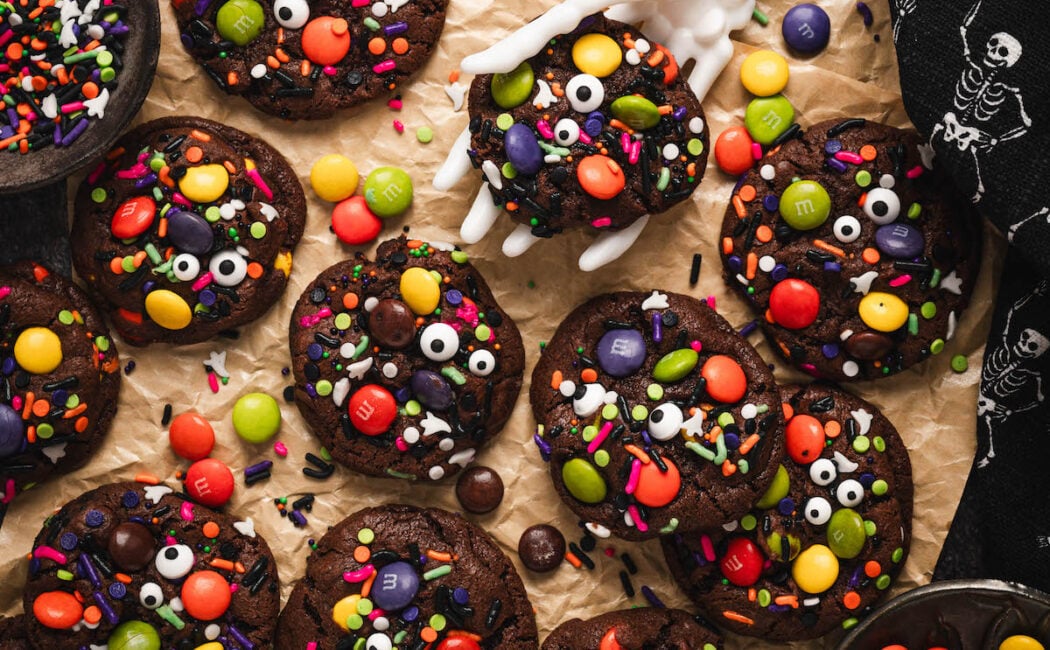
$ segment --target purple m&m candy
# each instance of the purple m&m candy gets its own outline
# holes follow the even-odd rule
[[[381,568],[377,572],[372,591],[372,601],[381,609],[391,611],[398,611],[406,607],[411,603],[419,588],[419,578],[413,567],[406,562],[401,561],[392,563]]]
[[[213,242],[213,234],[210,224],[203,218],[194,212],[186,211],[172,212],[168,217],[168,237],[179,251],[198,255],[210,252]]]
[[[879,227],[876,232],[876,246],[883,253],[898,259],[911,259],[921,254],[924,249],[925,241],[920,231],[911,225],[902,223],[894,223]]]
[[[426,407],[438,411],[444,411],[451,406],[453,398],[452,391],[445,379],[440,375],[428,370],[418,370],[413,373],[410,382],[411,387],[416,399]]]
[[[828,44],[830,33],[830,20],[826,12],[814,4],[805,3],[797,5],[788,11],[783,20],[782,27],[782,33],[785,40],[790,47],[799,52],[806,53],[813,53],[822,50]]]
[[[0,458],[6,457],[17,453],[21,447],[24,437],[23,424],[21,418],[18,413],[9,406],[5,404],[0,404]]]
[[[596,351],[598,363],[605,372],[614,377],[625,377],[637,371],[644,362],[646,355],[646,347],[644,339],[638,331],[629,329],[614,329],[605,333],[598,342]]]
[[[540,170],[543,164],[544,156],[536,137],[531,128],[522,124],[515,124],[506,131],[504,138],[504,145],[509,160],[516,170],[520,173],[528,175],[534,175]]]

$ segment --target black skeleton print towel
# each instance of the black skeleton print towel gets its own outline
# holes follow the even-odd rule
[[[921,133],[930,139],[935,163],[950,169],[959,187],[1011,243],[983,365],[977,413],[977,455],[933,578],[991,577],[1012,580],[1050,591],[1050,473],[1045,462],[1050,455],[1050,383],[1050,324],[1050,85],[1044,72],[1050,60],[1050,3],[1030,0],[890,0],[906,111]]]

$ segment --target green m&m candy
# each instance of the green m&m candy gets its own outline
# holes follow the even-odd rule
[[[499,106],[505,109],[512,109],[525,103],[530,98],[535,80],[534,72],[528,62],[522,62],[516,69],[508,73],[500,73],[493,75],[490,88],[493,99]]]
[[[761,97],[753,99],[748,105],[745,112],[745,126],[754,141],[767,145],[772,143],[792,125],[795,113],[793,108],[789,101],[781,95],[775,95],[771,97]]]
[[[562,469],[562,478],[565,486],[573,497],[582,502],[592,504],[601,502],[606,498],[607,488],[605,481],[596,468],[589,461],[579,458],[574,458],[565,463]]]
[[[264,393],[250,393],[243,396],[235,403],[232,416],[234,428],[237,434],[246,441],[254,443],[264,442],[277,433],[281,423],[281,414],[279,406],[274,398]]]
[[[364,195],[367,205],[375,215],[385,218],[397,216],[405,212],[411,204],[413,199],[413,185],[410,177],[404,170],[390,166],[376,168],[367,178],[364,185]]]
[[[785,189],[779,200],[779,211],[781,216],[788,225],[797,230],[812,230],[822,225],[828,218],[831,207],[830,197],[825,189],[815,181],[804,180],[793,183]]]
[[[265,18],[262,7],[254,0],[229,0],[219,10],[216,16],[216,28],[221,36],[239,46],[247,45],[259,36],[264,26]]]
[[[107,639],[108,650],[161,650],[161,640],[155,628],[149,624],[141,621],[127,621],[117,626]]]

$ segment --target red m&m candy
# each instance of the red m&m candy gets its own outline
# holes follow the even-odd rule
[[[738,537],[730,540],[725,554],[720,561],[720,567],[723,574],[730,582],[737,586],[748,587],[756,583],[760,577],[764,563],[764,558],[758,547],[749,539],[742,537]]]
[[[353,196],[337,204],[332,213],[332,227],[337,237],[344,243],[354,245],[364,244],[373,240],[379,235],[382,229],[382,220],[373,213],[362,196]]]
[[[345,19],[328,16],[321,16],[308,23],[302,33],[301,46],[304,53],[311,62],[321,65],[333,65],[341,61],[349,51],[351,44],[351,37],[348,24]]]
[[[397,409],[395,400],[391,393],[381,386],[373,384],[369,384],[359,389],[351,396],[348,406],[348,414],[354,427],[363,434],[371,436],[377,436],[387,431],[397,415]]]
[[[786,427],[785,434],[788,455],[798,464],[807,465],[818,459],[825,445],[826,437],[822,423],[811,415],[799,414],[791,418]]]
[[[776,323],[788,329],[801,329],[807,327],[815,321],[818,315],[820,306],[820,298],[818,290],[810,284],[800,279],[788,278],[775,285],[770,293],[769,304],[770,314]]]
[[[207,458],[196,462],[187,470],[185,478],[187,492],[194,500],[203,505],[211,507],[220,507],[226,503],[232,495],[234,487],[234,480],[231,470],[219,460],[211,458]]]
[[[665,473],[654,463],[642,464],[639,475],[637,486],[633,496],[641,504],[651,507],[662,507],[667,505],[675,499],[680,491],[681,481],[679,470],[669,458],[663,458],[667,469]]]
[[[196,461],[205,458],[212,452],[215,441],[214,430],[208,421],[198,413],[186,412],[178,415],[171,422],[169,430],[169,441],[174,452],[181,457],[191,461]]]
[[[752,139],[746,128],[742,126],[736,126],[725,130],[718,137],[715,143],[714,152],[716,163],[724,172],[734,175],[741,175],[750,169],[755,162],[752,153]]]
[[[121,239],[128,239],[137,237],[148,229],[154,219],[156,208],[156,202],[150,196],[140,196],[128,200],[121,204],[114,212],[111,223],[111,231],[114,237]]]
[[[701,368],[701,375],[706,381],[706,391],[714,399],[723,403],[734,403],[743,398],[746,392],[747,384],[745,373],[737,361],[727,355],[715,355],[708,359]]]
[[[209,621],[217,619],[223,615],[229,607],[232,598],[229,584],[221,574],[210,570],[194,572],[188,576],[183,584],[181,591],[181,598],[186,611],[194,618],[201,621]]]
[[[480,650],[480,645],[472,638],[465,636],[448,636],[439,643],[436,650]]]

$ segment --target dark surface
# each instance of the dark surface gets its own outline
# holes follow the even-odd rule
[[[561,499],[584,521],[600,523],[622,538],[634,540],[650,538],[678,529],[685,530],[716,526],[742,515],[763,494],[775,475],[783,451],[780,400],[771,372],[755,350],[712,309],[689,296],[667,293],[669,308],[642,311],[641,305],[650,294],[625,292],[601,295],[576,308],[568,315],[551,338],[532,375],[530,400],[535,418],[544,428],[544,440],[551,445],[550,472]],[[606,331],[606,319],[626,323],[644,336],[648,354],[637,372],[622,378],[611,377],[596,365],[599,385],[625,399],[629,410],[642,405],[651,411],[673,401],[688,420],[690,407],[707,410],[715,406],[733,415],[736,426],[756,433],[761,438],[745,457],[734,450],[726,458],[732,464],[746,458],[751,470],[745,474],[739,471],[725,477],[722,467],[689,450],[681,433],[663,442],[646,443],[641,434],[645,421],[616,438],[610,435],[600,447],[610,454],[608,466],[596,468],[608,487],[605,498],[597,504],[587,504],[571,496],[562,479],[562,467],[572,459],[593,460],[586,440],[570,431],[577,419],[572,396],[565,398],[551,383],[555,372],[580,386],[587,359],[596,359],[595,346]],[[635,501],[624,493],[628,469],[635,458],[625,446],[629,443],[648,450],[654,449],[677,467],[682,481],[678,495],[666,506],[648,509],[647,532],[624,522],[626,505]],[[719,404],[703,389],[694,394],[705,361],[715,355],[728,355],[742,367],[748,383],[744,398],[733,404]],[[696,340],[703,344],[697,365],[685,378],[669,384],[653,381],[652,370],[663,356]],[[651,320],[654,313],[663,314],[663,342],[653,342]],[[748,403],[769,409],[748,424],[740,411]],[[659,384],[665,392],[660,400],[650,400],[646,393],[649,384]],[[705,436],[716,426],[716,417],[708,415],[701,426]],[[617,415],[612,424],[629,426],[635,423],[631,415]],[[597,415],[579,419],[579,429],[598,421]]]
[[[452,561],[427,558],[417,572],[420,587],[409,605],[420,608],[418,618],[423,624],[439,611],[450,621],[446,631],[460,630],[480,635],[480,648],[514,650],[536,649],[538,641],[534,614],[521,581],[510,562],[487,533],[457,515],[439,509],[421,509],[399,504],[361,510],[336,525],[318,541],[317,547],[308,558],[306,574],[295,587],[279,619],[276,646],[280,650],[298,650],[311,641],[318,642],[318,650],[331,650],[350,635],[332,620],[333,605],[345,597],[361,593],[361,585],[349,583],[343,579],[344,572],[360,570],[363,565],[354,560],[354,550],[362,544],[358,540],[359,531],[366,527],[374,533],[369,562],[378,569],[397,561],[412,562],[417,552],[425,555],[431,551],[454,554]],[[389,615],[389,636],[406,629],[409,635],[397,647],[414,647],[418,640],[419,623],[408,625],[397,616]],[[457,621],[447,604],[448,590],[466,589],[468,600]],[[451,573],[428,581],[423,579],[421,573],[451,563]],[[355,634],[365,640],[376,631],[366,619],[365,625]],[[491,616],[495,599],[501,602],[497,615]],[[372,589],[380,589],[378,579]]]
[[[210,623],[219,624],[223,635],[228,635],[231,624],[261,649],[272,642],[280,600],[278,577],[273,558],[265,541],[260,536],[250,537],[241,534],[232,526],[237,519],[198,505],[186,505],[175,493],[162,496],[156,504],[146,498],[146,488],[139,483],[116,483],[95,489],[70,502],[48,520],[34,542],[34,549],[46,545],[65,553],[67,562],[60,564],[50,559],[40,559],[38,569],[31,565],[24,596],[25,611],[32,612],[36,595],[50,591],[77,591],[84,597],[85,605],[95,603],[95,592],[103,593],[121,621],[139,620],[152,625],[159,634],[164,647],[174,647],[186,638],[196,646],[205,643],[204,630]],[[182,580],[168,580],[158,573],[155,559],[140,571],[123,570],[131,579],[124,599],[109,596],[109,585],[117,581],[102,570],[100,559],[116,572],[122,569],[110,553],[112,531],[119,525],[137,517],[151,533],[156,553],[162,553],[168,536],[192,549],[194,558],[190,573],[206,570],[215,571],[240,588],[233,593],[230,608],[214,622],[197,621],[185,611],[178,613],[186,626],[180,631],[140,603],[140,593],[145,583],[152,582],[159,585],[165,605],[180,594]],[[44,628],[31,613],[27,618],[29,636],[39,648],[73,648],[93,643],[102,645],[116,626],[104,617],[95,631],[83,627],[79,632]],[[88,551],[101,578],[100,588],[76,569],[78,558]],[[245,580],[258,560],[264,562],[263,581],[254,591]],[[220,558],[243,564],[244,573],[214,567],[209,563]],[[78,544],[72,550],[64,550],[59,543],[64,533],[76,534]],[[213,542],[201,530],[208,521],[219,526],[217,541]],[[60,569],[73,571],[79,576],[72,581],[61,580],[54,574]],[[87,522],[90,511],[102,513],[104,523],[93,527]],[[129,492],[140,497],[137,505],[126,507],[124,500]]]
[[[25,629],[25,617],[21,615],[13,617],[0,618],[0,650],[27,650],[29,647]]]
[[[751,511],[758,524],[751,532],[739,527],[732,533],[717,528],[707,532],[716,554],[716,562],[699,565],[695,558],[704,558],[701,533],[672,536],[663,541],[665,556],[672,574],[708,617],[730,631],[773,641],[812,639],[827,634],[852,617],[861,618],[871,611],[887,590],[878,588],[876,579],[866,579],[863,567],[871,560],[880,563],[880,575],[896,576],[906,560],[911,536],[913,487],[909,455],[895,428],[874,406],[829,384],[816,383],[804,388],[784,387],[781,392],[796,414],[811,415],[825,425],[832,420],[841,424],[841,433],[826,446],[820,458],[832,459],[836,451],[860,466],[853,472],[841,472],[824,488],[810,478],[810,465],[800,465],[785,456],[784,465],[791,480],[788,495],[796,507],[785,516],[777,506]],[[844,509],[834,492],[847,479],[860,480],[866,472],[888,483],[886,495],[876,497],[870,489],[864,490],[864,499],[852,509],[864,519],[874,522],[877,535],[867,537],[858,555],[851,559],[839,558],[837,579],[827,592],[820,594],[818,604],[806,606],[803,601],[814,596],[801,591],[791,574],[794,564],[778,561],[781,552],[769,542],[772,535],[797,537],[799,553],[816,544],[829,546],[828,524],[812,525],[804,515],[809,499],[820,496],[829,502],[832,513]],[[774,611],[749,599],[748,588],[725,582],[720,566],[729,540],[740,537],[748,538],[758,546],[764,558],[772,560],[751,588],[768,591],[773,597],[797,596],[800,607]],[[850,439],[851,413],[863,410],[873,417],[867,436],[872,445],[866,453],[855,452]],[[860,604],[852,610],[844,605],[841,598],[850,590],[860,596]],[[754,621],[749,625],[724,616],[729,610]],[[880,436],[885,443],[885,452],[877,453],[874,440]],[[897,563],[890,559],[897,548],[904,550]],[[854,421],[858,435],[862,429],[858,420]],[[824,411],[829,397],[833,406]]]
[[[607,647],[602,644],[602,639],[612,632],[616,644],[624,649],[653,650],[687,650],[691,649],[712,650],[722,647],[722,639],[713,629],[683,610],[643,607],[606,613],[587,620],[573,619],[560,624],[544,641],[541,650],[596,650]]]
[[[815,376],[842,381],[874,379],[894,374],[931,356],[930,344],[937,339],[948,340],[950,314],[959,319],[968,303],[979,267],[979,234],[974,213],[935,162],[933,172],[927,169],[914,181],[905,174],[922,164],[919,135],[870,122],[829,137],[828,131],[842,120],[815,123],[799,138],[790,141],[756,163],[743,182],[758,191],[755,200],[744,203],[745,224],[732,204],[727,207],[721,234],[732,241],[732,253],[721,252],[728,284],[753,305],[758,320],[778,351],[795,366]],[[868,189],[877,188],[883,174],[891,174],[901,207],[896,223],[918,228],[925,240],[921,257],[940,273],[941,285],[930,287],[930,272],[898,269],[893,258],[883,252],[875,265],[862,260],[863,250],[874,247],[877,227],[857,202],[865,192],[853,178],[863,169],[874,178]],[[813,325],[795,330],[770,322],[764,317],[775,282],[769,273],[759,270],[746,285],[737,279],[746,272],[729,264],[732,255],[746,263],[747,255],[770,256],[788,267],[788,277],[801,279],[815,287],[820,295],[820,310]],[[779,212],[762,207],[765,196],[779,197],[795,178],[819,182],[831,197],[831,211],[826,223],[811,231],[798,231],[786,226]],[[889,333],[875,333],[859,317],[858,306],[865,294],[852,290],[850,281],[872,271],[879,273],[869,290],[897,295],[918,319],[918,334],[909,334],[907,325]],[[844,151],[857,152],[868,143],[876,148],[877,157],[840,173],[826,166],[825,143],[830,139],[840,140]],[[865,360],[846,351],[850,337],[843,332],[880,334],[888,351]],[[834,222],[842,215],[853,215],[861,224],[861,236],[850,244],[840,241],[833,232]],[[780,223],[787,231],[764,244],[754,236],[758,223],[776,231]],[[823,261],[810,258],[810,251],[824,255],[842,267],[840,272],[826,271]],[[942,287],[952,271],[960,280],[960,296]],[[921,305],[928,301],[936,304],[936,315],[931,320],[919,315]],[[759,169],[769,163],[777,172],[772,182],[761,179]],[[895,165],[888,150],[902,144],[905,156]],[[812,243],[819,239],[847,255],[830,254]],[[921,214],[914,220],[905,215],[912,202],[921,204]],[[889,282],[908,273],[913,280],[894,288]],[[843,370],[843,364],[853,361],[859,370],[852,377]],[[821,350],[827,344],[839,348],[831,359]]]
[[[0,264],[9,264],[18,260],[38,261],[68,278],[71,274],[70,245],[68,231],[67,181],[63,179],[50,185],[9,195],[0,195],[0,240],[6,244],[0,248]]]

